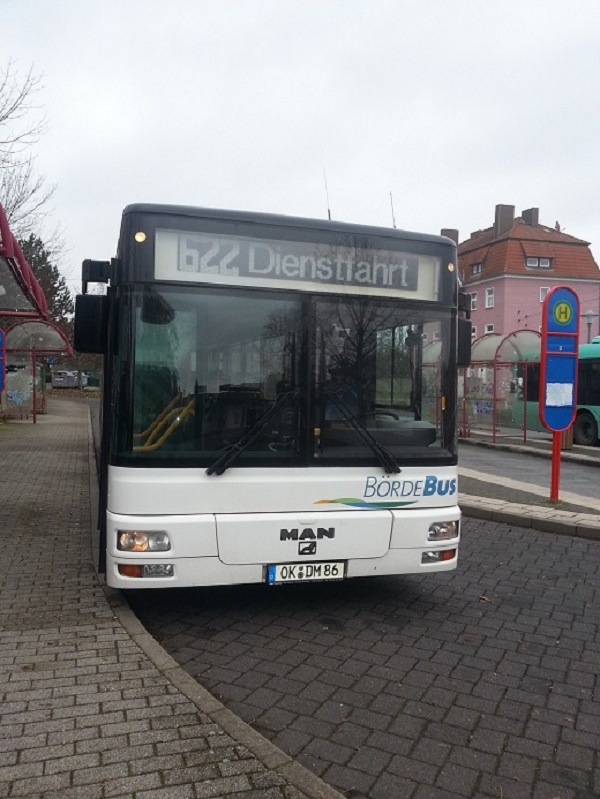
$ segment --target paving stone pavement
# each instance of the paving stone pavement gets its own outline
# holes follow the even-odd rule
[[[88,407],[76,402],[49,400],[49,413],[36,421],[0,424],[0,534],[3,542],[0,563],[0,797],[39,799],[226,799],[339,799],[339,794],[260,736],[190,679],[139,624],[118,592],[104,591],[95,572],[92,554],[91,521],[94,505],[93,459]]]

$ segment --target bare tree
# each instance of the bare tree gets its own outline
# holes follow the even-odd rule
[[[30,157],[28,159],[12,166],[0,168],[0,198],[10,226],[19,239],[30,235],[33,231],[41,229],[42,223],[55,190],[55,186],[47,186],[44,178],[36,174],[34,158]]]
[[[12,230],[18,238],[24,238],[36,230],[40,230],[56,187],[47,185],[45,179],[37,174],[35,160],[31,150],[46,129],[46,121],[35,104],[35,96],[41,87],[41,76],[35,74],[32,67],[20,80],[14,61],[10,60],[4,69],[0,69],[0,199]]]
[[[33,101],[34,96],[41,86],[41,77],[34,74],[32,67],[20,83],[17,77],[14,63],[11,59],[4,69],[0,71],[0,167],[13,165],[16,157],[37,142],[46,129],[45,119],[31,119],[31,113],[38,110]]]

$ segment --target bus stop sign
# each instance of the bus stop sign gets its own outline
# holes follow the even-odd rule
[[[568,287],[558,286],[548,292],[543,304],[542,321],[539,412],[540,419],[545,428],[551,431],[559,432],[569,429],[575,417],[577,400],[577,371],[579,328],[579,299],[576,293]]]

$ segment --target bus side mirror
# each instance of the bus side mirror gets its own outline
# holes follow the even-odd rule
[[[108,297],[104,295],[93,295],[85,294],[76,296],[75,307],[74,330],[74,349],[78,352],[83,353],[106,354],[107,350],[108,312]]]
[[[457,357],[457,367],[469,367],[471,363],[472,328],[470,319],[458,318],[458,334]]]

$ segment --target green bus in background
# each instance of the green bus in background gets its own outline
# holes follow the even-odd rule
[[[590,343],[580,345],[578,359],[577,413],[573,426],[573,442],[579,445],[594,446],[598,444],[600,427],[600,335]],[[522,385],[526,393],[525,408],[528,430],[541,431],[545,430],[539,418],[539,363],[529,363],[520,368],[523,373],[526,367],[526,375],[520,375],[523,379]]]

